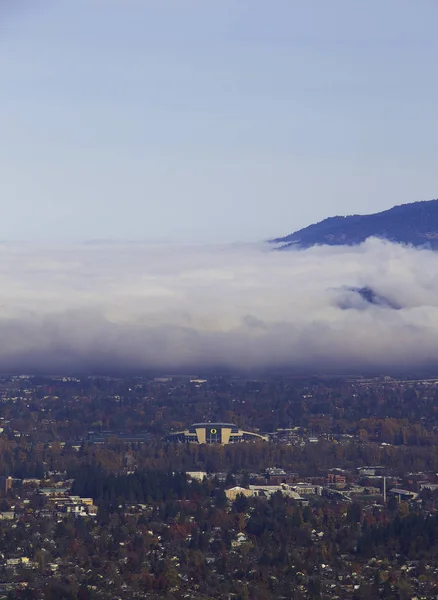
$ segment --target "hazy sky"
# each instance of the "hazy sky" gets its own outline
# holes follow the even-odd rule
[[[0,0],[0,239],[68,239],[110,238],[156,241],[251,241],[284,234],[333,214],[378,211],[400,203],[437,197],[438,133],[438,36],[438,3],[434,0],[300,0]]]

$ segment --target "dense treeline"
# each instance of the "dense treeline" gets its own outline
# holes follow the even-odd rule
[[[438,472],[438,446],[385,446],[369,441],[346,440],[342,441],[321,438],[318,443],[306,444],[269,443],[261,442],[223,446],[216,445],[178,444],[167,443],[159,440],[147,444],[127,445],[115,440],[102,445],[85,445],[78,450],[67,444],[63,447],[57,443],[50,444],[34,444],[24,440],[5,440],[0,438],[0,473],[20,478],[27,477],[42,478],[47,471],[65,472],[72,478],[80,466],[95,465],[111,473],[121,473],[133,464],[137,469],[176,472],[200,470],[210,472],[258,472],[274,465],[299,473],[303,476],[325,476],[329,468],[339,467],[355,470],[358,466],[377,464],[388,467],[393,474],[402,476],[407,472],[431,471]]]
[[[438,557],[438,514],[426,515],[413,513],[403,517],[398,514],[391,522],[383,524],[364,525],[362,534],[358,541],[357,552],[361,555],[368,557],[378,556],[388,558],[397,554],[413,559],[425,559],[432,560]]]
[[[184,473],[170,473],[159,471],[138,471],[131,474],[118,476],[106,473],[101,468],[90,466],[84,466],[75,473],[74,482],[72,489],[72,494],[93,498],[97,504],[113,508],[122,503],[144,503],[159,502],[187,498],[196,493],[205,494],[205,487],[197,483],[191,486]]]

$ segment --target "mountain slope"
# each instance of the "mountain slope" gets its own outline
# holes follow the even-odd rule
[[[418,246],[425,246],[434,249],[438,249],[438,199],[400,205],[379,213],[365,215],[339,216],[331,217],[302,229],[284,237],[271,240],[275,243],[283,244],[282,249],[295,247],[300,248],[306,248],[316,245],[355,245],[361,243],[370,237],[377,237],[396,242]]]

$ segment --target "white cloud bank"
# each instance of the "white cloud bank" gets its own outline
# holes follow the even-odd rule
[[[277,252],[266,246],[171,246],[131,244],[101,244],[70,247],[0,244],[0,370],[41,370],[46,372],[87,370],[91,372],[130,369],[190,369],[196,371],[215,366],[234,369],[287,367],[308,372],[387,371],[393,369],[420,369],[438,364],[438,253],[409,248],[372,239],[357,247],[318,247],[303,251]],[[344,286],[370,287],[378,294],[403,307],[399,310],[370,305]],[[338,305],[346,295],[352,295],[353,310],[342,310]]]

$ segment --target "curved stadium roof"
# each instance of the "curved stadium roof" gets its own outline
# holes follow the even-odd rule
[[[217,422],[208,422],[204,423],[195,423],[190,426],[199,428],[206,427],[224,427],[237,428],[237,425],[229,423]]]

